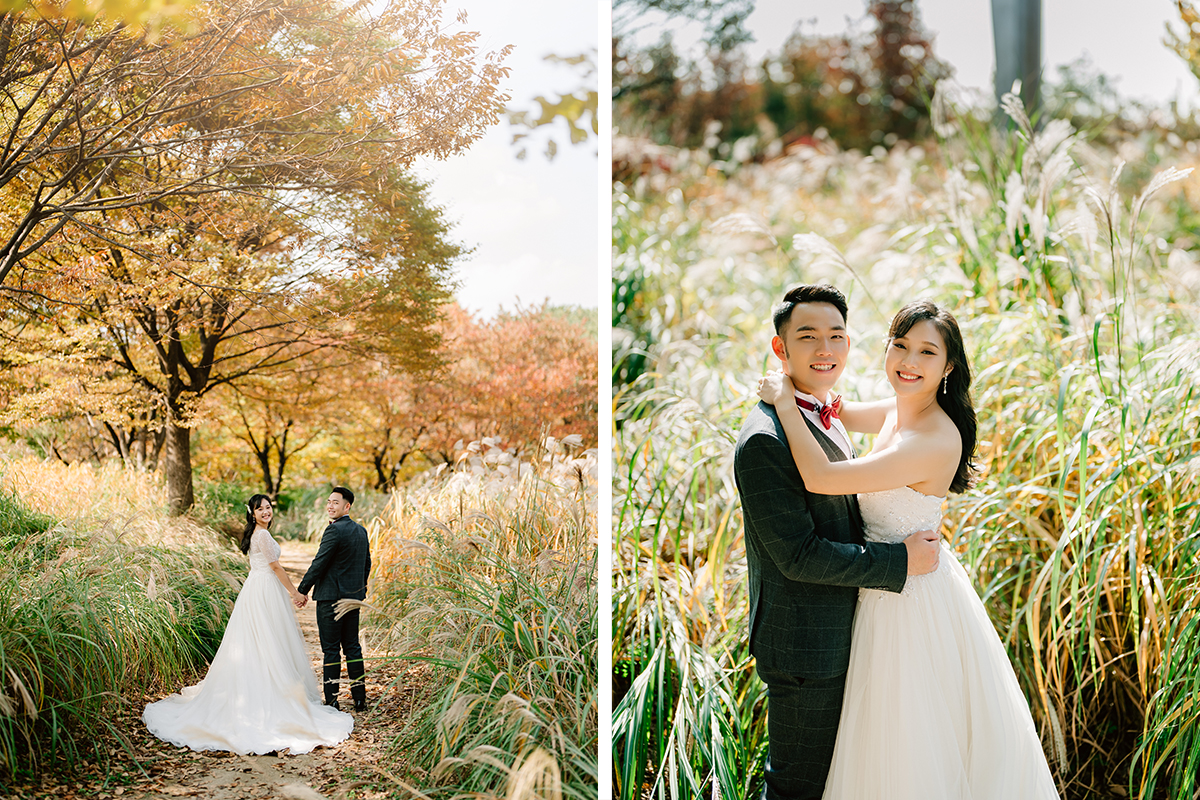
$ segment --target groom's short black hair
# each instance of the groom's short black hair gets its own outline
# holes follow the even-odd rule
[[[354,501],[354,493],[347,488],[338,486],[332,489],[332,493],[339,493],[345,501],[350,505],[353,505]]]
[[[846,298],[838,289],[828,284],[800,284],[790,288],[785,294],[782,301],[776,306],[773,312],[773,320],[776,333],[782,336],[782,330],[789,320],[796,305],[807,303],[828,303],[836,307],[843,318],[843,322],[847,322],[848,304]]]

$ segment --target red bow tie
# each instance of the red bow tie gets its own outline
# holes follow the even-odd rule
[[[830,402],[825,404],[815,404],[798,397],[796,399],[797,404],[800,408],[817,412],[821,422],[827,431],[832,427],[832,419],[838,418],[842,399],[841,395],[835,395],[834,399]]]

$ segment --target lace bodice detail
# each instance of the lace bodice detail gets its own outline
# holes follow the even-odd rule
[[[884,491],[858,494],[858,500],[863,522],[865,538],[869,541],[894,543],[902,541],[914,532],[921,530],[938,530],[942,519],[942,505],[945,498],[926,495],[906,486]]]
[[[281,547],[265,529],[258,529],[252,533],[249,554],[250,570],[269,569],[269,564],[278,560],[281,552]]]

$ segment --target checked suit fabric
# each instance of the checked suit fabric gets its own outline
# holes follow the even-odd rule
[[[771,738],[764,795],[767,799],[820,797],[828,770],[841,703],[841,683],[849,663],[852,623],[859,587],[901,592],[907,576],[907,553],[903,544],[865,543],[856,497],[808,493],[788,448],[786,436],[773,406],[760,402],[744,422],[735,450],[735,480],[741,500],[744,523],[750,599],[750,648],[768,691],[768,733]],[[845,461],[845,454],[806,417],[806,422],[831,461]]]

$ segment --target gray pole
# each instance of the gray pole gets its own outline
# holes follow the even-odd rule
[[[995,78],[995,91],[997,100],[1012,89],[1013,82],[1019,79],[1022,83],[1020,96],[1030,117],[1040,107],[1040,80],[1042,56],[1042,21],[1041,0],[991,0],[996,63]],[[1007,119],[1003,112],[998,112],[997,120],[1002,122]]]

